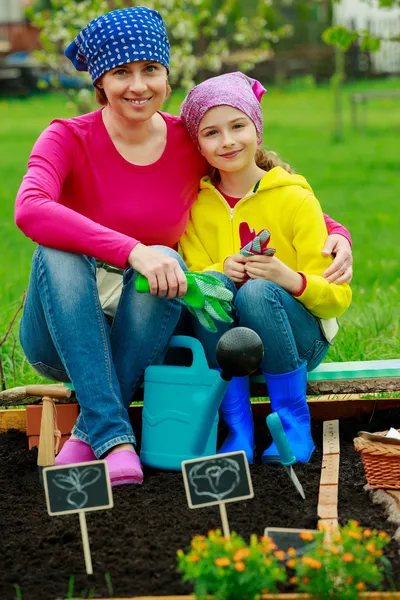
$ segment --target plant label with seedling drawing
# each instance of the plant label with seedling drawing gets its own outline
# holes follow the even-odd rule
[[[100,460],[63,466],[47,467],[43,470],[43,478],[48,514],[54,516],[77,513],[79,517],[86,569],[87,574],[93,574],[92,564],[85,512],[108,509],[113,507],[113,499],[108,469],[106,462]]]
[[[51,516],[108,509],[113,507],[113,499],[107,465],[105,461],[93,461],[64,466],[48,467],[43,470],[44,484],[48,512]]]
[[[253,498],[254,494],[250,475],[249,466],[244,451],[227,453],[182,461],[182,471],[189,508],[199,508],[223,503],[243,500]]]

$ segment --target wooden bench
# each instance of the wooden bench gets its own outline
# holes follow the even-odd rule
[[[367,101],[374,99],[400,99],[400,90],[386,90],[388,91],[372,92],[359,92],[351,94],[350,100],[351,106],[351,117],[353,129],[358,129],[358,106],[363,106],[363,117],[361,125],[361,129],[364,133],[366,132],[367,110]]]

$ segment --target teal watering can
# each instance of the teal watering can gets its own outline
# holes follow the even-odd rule
[[[186,348],[192,351],[193,361],[191,367],[163,365],[150,366],[145,370],[144,387],[144,403],[142,417],[142,437],[140,458],[142,463],[149,466],[162,469],[181,470],[181,462],[188,459],[215,454],[217,441],[218,410],[229,383],[222,379],[218,371],[209,368],[201,343],[196,338],[185,336],[174,336],[169,343],[169,348]]]
[[[209,368],[202,345],[196,338],[185,336],[175,336],[171,338],[169,348],[186,348],[192,351],[193,361],[190,367],[167,365],[153,365],[146,368],[144,382],[144,403],[142,417],[142,437],[140,457],[143,464],[155,468],[171,470],[181,470],[182,461],[216,454],[218,419],[218,410],[230,382],[232,376],[246,376],[258,368],[263,355],[263,347],[260,338],[254,331],[239,327],[229,331],[222,336],[217,347],[217,360],[223,372]]]

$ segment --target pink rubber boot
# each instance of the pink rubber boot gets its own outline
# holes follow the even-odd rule
[[[78,439],[69,439],[64,444],[61,450],[55,458],[55,465],[59,466],[77,463],[93,461],[97,459],[90,445]]]
[[[118,450],[106,456],[105,460],[107,463],[110,477],[111,485],[115,487],[116,486],[128,484],[141,484],[143,481],[143,474],[139,456],[134,452],[127,450]]]

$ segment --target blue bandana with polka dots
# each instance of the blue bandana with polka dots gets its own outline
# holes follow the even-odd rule
[[[170,46],[163,19],[158,11],[142,7],[131,7],[110,12],[94,19],[83,29],[65,51],[66,55],[78,71],[88,71],[94,83],[105,72],[123,64],[141,60],[150,60],[163,64],[169,71]]]

